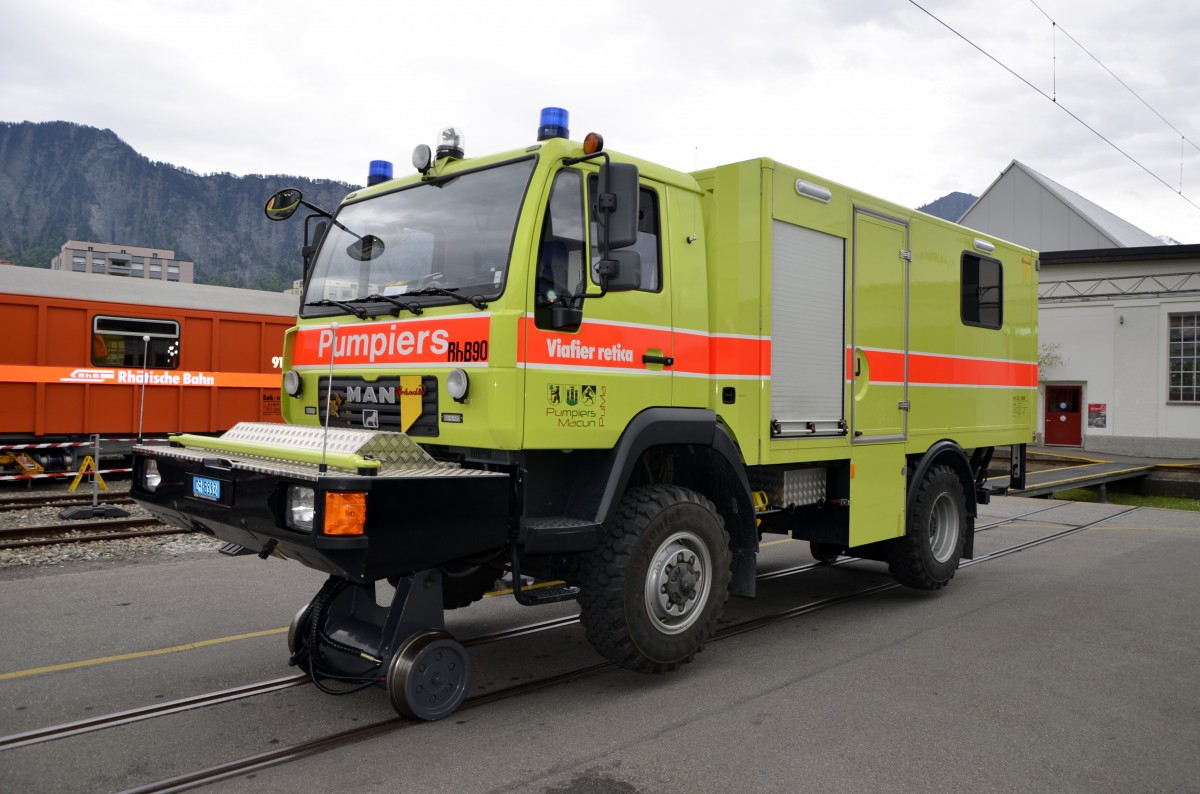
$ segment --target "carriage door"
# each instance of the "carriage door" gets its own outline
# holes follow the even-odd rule
[[[909,264],[908,227],[906,223],[857,208],[854,229],[852,335],[847,377],[852,383],[851,419],[852,439],[856,443],[905,440],[907,436],[908,388],[908,268]]]

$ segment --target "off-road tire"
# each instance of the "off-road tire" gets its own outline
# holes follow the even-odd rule
[[[705,497],[684,487],[657,485],[631,489],[604,527],[598,546],[580,557],[578,579],[582,622],[589,642],[602,656],[622,667],[642,673],[672,672],[700,652],[719,619],[728,595],[731,555],[722,517]]]
[[[962,482],[949,466],[939,465],[931,467],[918,487],[905,536],[892,541],[889,562],[890,573],[900,584],[917,589],[934,590],[944,587],[954,576],[959,564],[968,527],[968,521]]]

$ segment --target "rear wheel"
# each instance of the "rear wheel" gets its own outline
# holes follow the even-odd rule
[[[442,586],[443,608],[447,610],[462,608],[482,599],[484,595],[494,589],[502,568],[487,564],[475,565],[462,563],[442,567]]]
[[[833,564],[843,552],[844,548],[840,546],[826,543],[810,542],[810,554],[818,561],[825,564]]]
[[[649,673],[672,671],[693,658],[702,648],[720,616],[727,597],[731,558],[722,518],[706,498],[688,489],[674,486],[648,486],[630,490],[607,525],[599,545],[581,558],[579,572],[581,620],[592,647],[611,661],[630,670]]]
[[[902,584],[918,589],[933,590],[943,587],[952,579],[958,567],[964,544],[968,523],[962,482],[949,466],[939,465],[931,468],[918,488],[906,535],[893,541],[889,568],[894,578]]]

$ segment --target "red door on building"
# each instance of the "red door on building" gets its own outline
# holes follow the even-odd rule
[[[1044,442],[1049,445],[1082,446],[1082,415],[1081,408],[1082,386],[1074,385],[1047,385],[1046,390],[1046,400],[1044,434]]]

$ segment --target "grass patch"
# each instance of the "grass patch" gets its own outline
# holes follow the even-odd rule
[[[1107,494],[1107,503],[1131,506],[1139,506],[1177,510],[1200,511],[1200,500],[1190,499],[1181,497],[1151,496],[1115,491],[1110,489]],[[1085,502],[1099,502],[1097,490],[1085,488],[1057,492],[1053,495],[1053,499]]]

